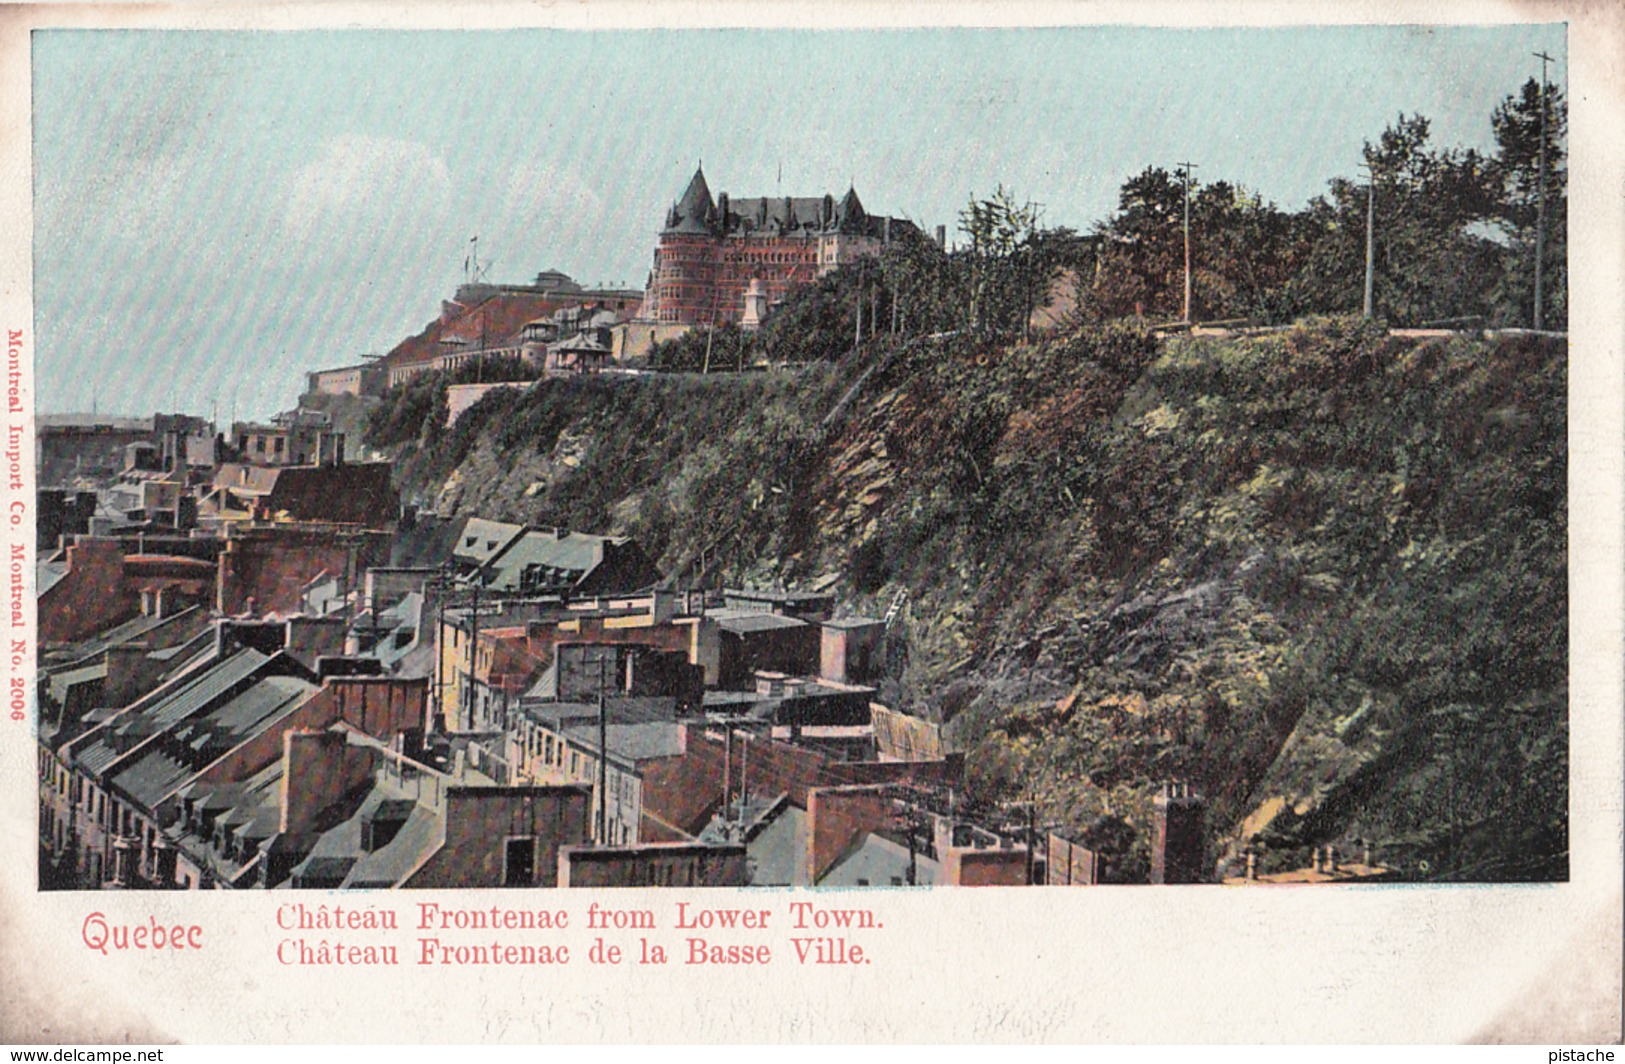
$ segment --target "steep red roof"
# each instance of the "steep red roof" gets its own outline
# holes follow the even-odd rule
[[[583,302],[580,293],[536,293],[498,292],[475,304],[455,311],[451,316],[430,322],[422,332],[403,341],[384,356],[380,364],[390,368],[432,360],[447,350],[441,341],[448,337],[460,337],[477,345],[483,335],[487,346],[496,346],[519,332],[526,323],[549,316],[559,308]]]

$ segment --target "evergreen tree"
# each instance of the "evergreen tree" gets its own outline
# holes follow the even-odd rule
[[[1182,238],[1183,186],[1165,169],[1150,166],[1121,186],[1117,214],[1097,228],[1097,255],[1082,309],[1086,316],[1099,319],[1129,316],[1173,318],[1181,312],[1183,256]]]
[[[1478,231],[1479,224],[1492,217],[1496,208],[1486,161],[1474,151],[1434,150],[1429,146],[1430,122],[1420,115],[1402,116],[1363,151],[1375,185],[1374,314],[1394,325],[1417,326],[1434,322],[1489,317],[1490,293],[1501,267],[1498,246]],[[1312,244],[1288,301],[1298,313],[1347,313],[1361,307],[1364,278],[1368,185],[1345,178],[1332,179],[1328,196],[1315,199],[1306,212]]]
[[[1541,86],[1532,77],[1515,93],[1504,99],[1491,118],[1498,151],[1488,167],[1488,176],[1498,198],[1494,219],[1508,243],[1504,266],[1493,294],[1501,324],[1533,324],[1535,250],[1541,186]],[[1546,94],[1545,173],[1544,324],[1549,328],[1566,329],[1567,315],[1566,223],[1567,219],[1566,143],[1567,105],[1560,88],[1548,85]]]

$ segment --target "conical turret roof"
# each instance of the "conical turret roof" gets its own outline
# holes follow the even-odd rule
[[[685,191],[673,209],[667,225],[668,230],[695,232],[708,230],[715,216],[716,208],[701,166],[697,168]]]
[[[858,231],[862,228],[867,216],[854,188],[850,187],[837,206],[836,211],[837,227],[844,232]]]

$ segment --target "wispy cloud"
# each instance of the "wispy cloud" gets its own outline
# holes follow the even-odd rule
[[[316,157],[294,171],[284,189],[284,229],[291,238],[308,238],[341,229],[358,229],[358,223],[396,217],[398,203],[409,200],[415,213],[436,221],[450,208],[452,181],[447,162],[421,143],[391,138],[347,134],[324,139]]]

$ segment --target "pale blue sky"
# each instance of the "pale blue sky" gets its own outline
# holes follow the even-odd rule
[[[1198,179],[1240,182],[1286,208],[1300,208],[1334,176],[1355,174],[1361,148],[1402,111],[1431,117],[1436,145],[1489,148],[1492,107],[1540,68],[1534,50],[1564,56],[1563,26],[1189,30],[1114,28],[895,31],[363,32],[42,31],[34,35],[38,408],[147,414],[159,409],[258,417],[293,405],[307,370],[356,362],[422,328],[459,281],[470,235],[478,234],[494,280],[524,281],[553,266],[584,282],[643,284],[662,215],[702,157],[711,189],[736,195],[841,193],[852,180],[869,209],[951,227],[967,198],[1002,184],[1044,205],[1046,222],[1086,229],[1111,211],[1121,182],[1147,165],[1198,161]]]

